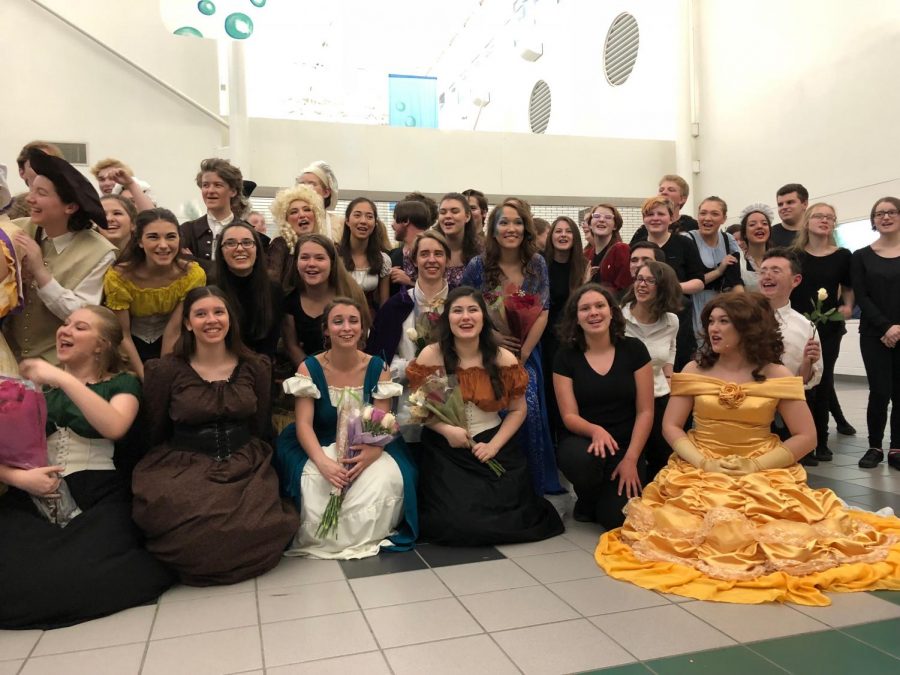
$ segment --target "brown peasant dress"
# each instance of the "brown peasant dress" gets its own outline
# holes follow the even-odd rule
[[[146,548],[178,573],[183,583],[200,586],[235,583],[259,575],[275,567],[299,526],[299,516],[290,504],[280,500],[277,477],[271,465],[270,424],[269,413],[271,370],[266,357],[241,359],[228,381],[207,382],[182,358],[170,356],[146,363],[144,393],[146,431],[153,449],[138,463],[133,475],[133,518],[147,536]],[[224,460],[171,443],[174,425],[204,425],[220,421],[245,422],[251,438]]]

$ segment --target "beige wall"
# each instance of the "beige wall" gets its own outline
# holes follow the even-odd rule
[[[13,193],[26,189],[16,173],[15,158],[24,143],[37,138],[67,142],[87,142],[89,163],[111,155],[127,161],[141,178],[150,181],[161,204],[177,210],[184,201],[197,197],[193,179],[200,158],[214,155],[223,143],[222,127],[28,0],[1,0],[0,23],[4,28],[3,46],[9,71],[2,81],[5,89],[0,114],[0,160],[10,166],[10,187]],[[156,14],[157,1],[114,3],[91,0],[44,0],[47,5],[156,75],[216,111],[218,107],[216,49],[214,42],[177,37],[166,33]]]
[[[900,176],[896,156],[900,138],[897,112],[900,107],[900,89],[895,85],[900,57],[900,2],[881,0],[794,2],[759,0],[747,3],[694,0],[698,5],[700,52],[700,157],[702,173],[693,180],[696,192],[723,195],[736,215],[748,202],[761,201],[774,205],[776,188],[788,182],[803,182],[813,198],[834,201],[841,221],[867,217],[873,201],[884,194],[900,195]]]
[[[261,119],[251,119],[250,129],[253,157],[249,175],[261,185],[277,186],[289,183],[308,162],[321,158],[330,162],[342,186],[364,192],[406,193],[414,189],[433,194],[474,187],[492,195],[521,195],[552,204],[543,197],[581,198],[587,204],[598,198],[640,199],[655,191],[656,177],[670,171],[674,161],[674,142],[419,129]]]

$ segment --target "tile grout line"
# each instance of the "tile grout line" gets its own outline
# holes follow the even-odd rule
[[[257,582],[258,577],[254,577],[253,581],[257,619],[257,626],[259,638],[259,644],[261,660],[260,661],[263,674],[267,672],[266,664],[265,643],[263,633],[263,623],[261,619],[261,613],[259,595],[259,586]]]
[[[451,595],[463,608],[482,629],[492,643],[495,644],[500,651],[508,660],[518,672],[524,674],[524,672],[512,657],[497,641],[491,632],[486,630],[460,599],[461,596],[457,595],[453,590],[437,572],[432,570],[438,580],[447,590]]]
[[[870,648],[883,653],[896,660],[900,661],[900,657],[893,654],[882,649],[881,648],[847,632],[843,629],[864,625],[870,625],[894,620],[896,619],[888,619],[879,621],[860,624],[855,624],[852,626],[846,626],[834,629],[844,635]]]
[[[142,673],[145,667],[152,635],[159,612],[160,603],[158,598],[155,604],[153,615],[145,643],[138,671],[139,674]]]
[[[377,648],[377,650],[388,669],[390,673],[394,674],[394,670],[380,642],[375,634],[371,624],[361,603],[349,579],[344,572],[345,579],[344,580],[348,587],[362,617]]]

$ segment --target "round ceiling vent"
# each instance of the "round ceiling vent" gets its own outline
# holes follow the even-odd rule
[[[530,126],[533,133],[542,134],[546,131],[549,123],[551,112],[551,92],[548,84],[544,80],[539,80],[535,84],[532,90],[529,103],[529,116]]]
[[[607,34],[604,49],[604,64],[606,78],[611,85],[618,86],[625,83],[633,71],[637,58],[639,46],[639,28],[636,20],[631,14],[623,13],[618,16],[611,25]]]

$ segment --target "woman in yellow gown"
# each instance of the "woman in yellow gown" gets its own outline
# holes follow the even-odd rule
[[[810,488],[798,459],[815,448],[816,432],[800,379],[779,363],[783,347],[776,319],[766,300],[757,293],[719,295],[706,306],[701,317],[704,333],[700,356],[672,379],[671,398],[663,420],[663,433],[675,451],[668,464],[644,490],[643,495],[628,502],[624,526],[603,534],[595,554],[597,562],[609,575],[649,589],[705,600],[741,603],[784,601],[810,605],[830,605],[823,591],[840,592],[882,589],[900,590],[900,519],[846,508],[831,490]],[[783,443],[769,429],[777,410],[793,435]],[[684,424],[693,409],[695,427],[685,435]]]
[[[14,235],[21,230],[9,221],[0,221],[0,326],[4,317],[21,307],[23,303],[23,293],[20,262],[13,244]],[[18,377],[18,369],[16,361],[3,335],[0,333],[0,375]]]

